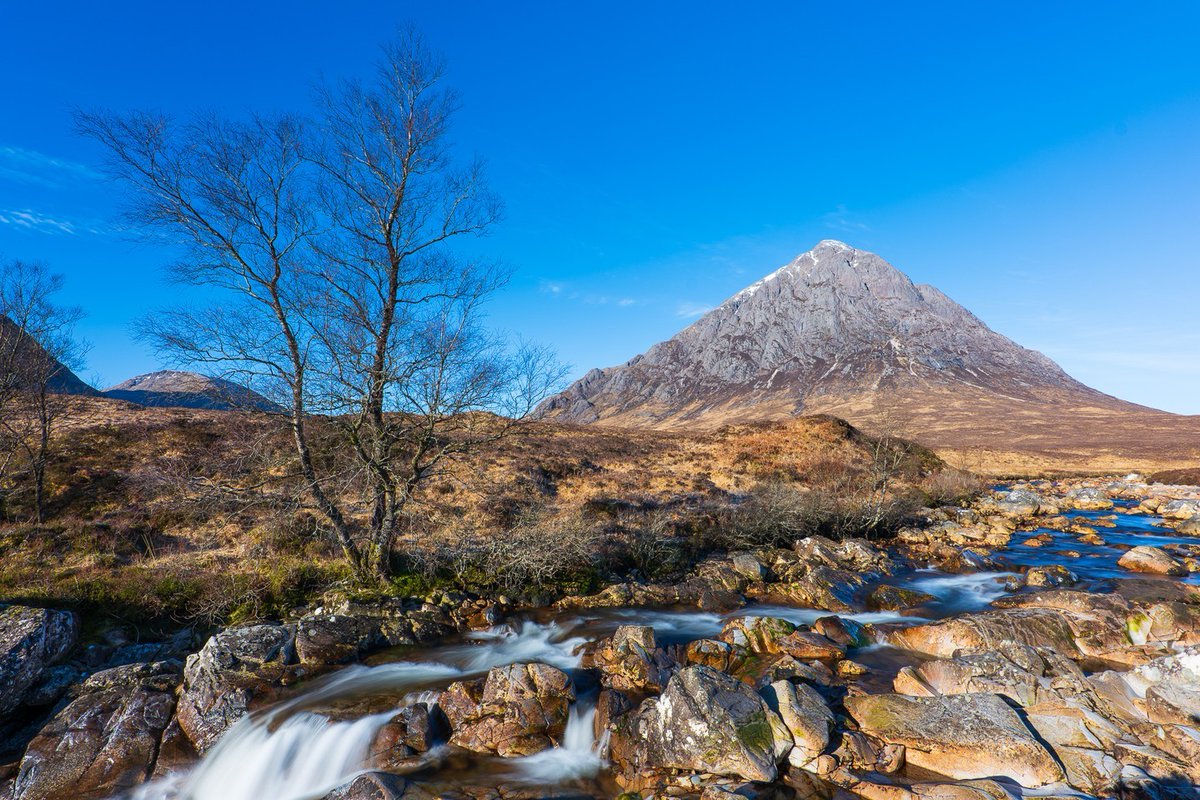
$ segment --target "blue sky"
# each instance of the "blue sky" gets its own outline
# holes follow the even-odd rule
[[[128,334],[130,320],[176,299],[159,272],[171,253],[127,241],[114,227],[116,189],[92,170],[100,153],[71,131],[73,106],[193,111],[305,110],[318,76],[367,75],[379,41],[399,24],[414,23],[449,60],[451,81],[464,97],[455,136],[460,154],[482,156],[507,207],[506,221],[476,247],[513,267],[515,280],[491,308],[496,324],[557,348],[576,373],[624,361],[824,238],[837,238],[884,256],[918,282],[933,283],[1011,339],[1048,353],[1079,379],[1127,399],[1182,413],[1200,413],[1200,59],[1200,3],[1175,3],[723,3],[225,2],[115,2],[5,3],[0,37],[0,256],[43,260],[68,277],[68,296],[91,314],[82,330],[94,346],[84,376],[105,386],[158,365]]]

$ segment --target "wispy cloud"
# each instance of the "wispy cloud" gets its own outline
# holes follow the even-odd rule
[[[75,235],[83,233],[101,234],[106,232],[103,226],[94,222],[69,219],[50,215],[26,208],[15,210],[0,210],[0,225],[9,226],[26,232],[56,235]]]
[[[697,318],[712,310],[712,306],[700,304],[688,301],[683,301],[678,304],[676,311],[676,318],[689,319]]]
[[[0,145],[0,179],[20,183],[56,189],[62,188],[64,184],[82,180],[95,180],[101,177],[96,171],[84,164],[48,155],[34,150],[6,145]]]
[[[822,224],[828,229],[844,233],[864,233],[872,230],[866,223],[861,220],[843,204],[838,204],[835,210],[822,215]]]
[[[542,281],[537,288],[540,293],[564,300],[582,303],[588,305],[615,305],[622,308],[627,308],[634,305],[638,302],[635,298],[627,297],[614,297],[609,295],[571,290],[566,283],[554,281]]]

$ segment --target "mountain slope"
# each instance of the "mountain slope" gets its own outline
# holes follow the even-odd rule
[[[275,410],[277,406],[265,397],[243,386],[227,380],[184,371],[164,370],[136,376],[103,391],[106,397],[123,400],[146,406],[163,407],[176,407],[221,410],[242,409]]]
[[[905,434],[940,447],[1006,447],[1039,425],[1060,446],[1079,436],[1066,424],[1073,413],[1101,432],[1117,417],[1135,415],[1173,429],[1174,420],[1191,420],[1177,445],[1181,458],[1200,457],[1200,421],[1158,412],[1105,395],[1074,380],[1051,360],[1000,335],[934,287],[916,284],[880,257],[828,239],[785,266],[738,293],[670,339],[619,366],[592,371],[538,409],[542,417],[561,421],[675,429],[784,418],[800,414],[835,413],[867,428],[902,427]]]
[[[0,314],[0,350],[7,353],[17,352],[26,354],[20,357],[30,357],[40,359],[50,357],[37,341],[6,316]],[[67,366],[55,361],[49,370],[51,374],[48,386],[53,394],[94,396],[100,393],[77,376]]]

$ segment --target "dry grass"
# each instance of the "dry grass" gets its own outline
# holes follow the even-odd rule
[[[0,598],[73,603],[127,619],[184,620],[279,614],[291,604],[345,579],[345,568],[287,472],[290,460],[286,433],[265,417],[225,412],[143,408],[101,399],[83,401],[69,428],[64,428],[51,472],[51,523],[40,527],[23,523],[19,497],[9,504],[10,521],[0,526]],[[838,419],[808,416],[783,422],[734,426],[707,433],[639,431],[533,423],[522,434],[434,479],[422,496],[399,554],[411,572],[401,590],[419,591],[430,579],[453,579],[462,584],[489,579],[500,588],[558,580],[580,587],[595,570],[664,571],[706,545],[712,528],[724,524],[731,502],[769,484],[848,495],[870,480],[873,454],[869,439]],[[934,455],[918,448],[905,458],[903,486],[917,487],[940,467]],[[534,558],[520,543],[554,541],[553,559]]]

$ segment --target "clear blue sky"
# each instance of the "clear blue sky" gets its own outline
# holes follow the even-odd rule
[[[45,260],[68,277],[69,297],[91,313],[83,330],[94,346],[84,377],[105,385],[158,366],[127,334],[130,320],[173,299],[159,272],[171,254],[128,242],[113,230],[113,189],[91,171],[99,153],[70,130],[73,106],[229,111],[305,109],[317,76],[366,75],[379,41],[399,24],[415,23],[449,60],[450,77],[465,101],[455,134],[461,153],[486,158],[494,186],[507,202],[506,222],[481,246],[516,269],[515,280],[492,308],[498,324],[556,348],[577,373],[626,360],[825,237],[880,253],[917,281],[935,284],[1005,335],[1049,354],[1080,380],[1125,398],[1182,413],[1200,412],[1200,5],[1192,2],[707,3],[281,2],[5,2],[0,29],[0,256]]]

